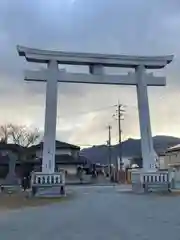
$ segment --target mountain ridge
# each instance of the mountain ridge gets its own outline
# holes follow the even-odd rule
[[[108,163],[109,159],[109,151],[108,146],[104,145],[97,145],[89,148],[85,148],[81,150],[80,154],[84,156],[88,159],[93,163],[100,163],[104,164]],[[180,138],[175,137],[171,136],[161,135],[157,135],[153,137],[153,142],[154,148],[157,154],[161,154],[165,152],[167,148],[180,144]],[[140,139],[136,139],[130,138],[122,142],[122,154],[123,158],[132,158],[134,157],[141,158],[141,146]],[[114,144],[116,145],[112,145],[111,150],[112,162],[114,162],[115,163],[120,151],[120,144]]]

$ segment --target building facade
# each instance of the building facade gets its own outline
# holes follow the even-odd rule
[[[7,174],[8,173],[9,161],[9,157],[13,155],[15,156],[16,160],[16,173],[19,178],[20,178],[25,175],[28,175],[32,170],[37,171],[41,171],[42,160],[43,146],[43,142],[38,143],[40,144],[34,145],[28,148],[24,148],[18,145],[14,144],[12,144],[0,143],[0,178],[4,178]],[[85,165],[87,160],[83,158],[79,155],[80,151],[80,147],[70,144],[64,142],[56,141],[55,170],[57,171],[61,169],[63,169],[69,174],[75,174],[78,165]]]
[[[79,154],[80,152],[80,147],[74,145],[59,141],[56,141],[56,146],[55,165],[55,170],[58,171],[61,169],[63,169],[69,174],[75,174],[77,169],[77,166],[87,164],[82,159]],[[43,142],[42,142],[38,144],[30,147],[28,150],[28,161],[31,161],[33,158],[35,165],[34,167],[36,171],[41,171],[42,160],[43,152]]]
[[[177,145],[176,145],[172,147],[168,148],[164,156],[164,167],[167,168],[173,167],[179,170],[180,170],[180,144],[179,144]]]

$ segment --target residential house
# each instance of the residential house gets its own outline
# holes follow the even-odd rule
[[[180,144],[176,145],[167,149],[164,156],[164,167],[167,168],[172,167],[177,169],[180,170]]]
[[[168,148],[163,157],[164,157],[164,168],[167,169],[174,169],[175,171],[175,176],[176,182],[180,182],[180,144],[176,145],[172,147]]]
[[[56,148],[55,163],[55,167],[56,171],[57,171],[62,168],[63,169],[69,174],[75,174],[77,169],[77,166],[80,165],[84,165],[86,164],[86,160],[79,155],[80,149],[80,147],[74,145],[59,141],[56,141]],[[39,144],[29,147],[28,150],[29,152],[27,161],[30,162],[34,161],[34,167],[36,171],[41,171],[42,158],[43,154],[43,142],[40,142]]]
[[[29,175],[29,173],[33,170],[37,171],[41,171],[42,160],[43,146],[43,142],[40,143],[32,146],[28,148],[25,148],[16,144],[12,144],[0,143],[0,178],[5,178],[8,172],[9,162],[9,157],[13,154],[16,158],[16,173],[19,178],[20,178],[25,175]],[[61,169],[59,168],[65,169],[67,173],[72,174],[76,173],[77,166],[80,165],[84,165],[87,163],[87,159],[81,156],[79,156],[80,148],[80,147],[70,144],[64,142],[56,141],[56,147],[55,164],[56,170]]]

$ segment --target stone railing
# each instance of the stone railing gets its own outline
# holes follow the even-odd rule
[[[65,175],[64,171],[60,171],[62,172],[57,172],[48,174],[48,173],[37,172],[33,172],[31,175],[31,183],[32,195],[35,195],[38,189],[39,188],[43,188],[60,187],[60,194],[65,194]]]
[[[169,182],[169,173],[167,172],[157,172],[153,173],[146,173],[142,174],[143,179],[143,183],[161,183],[161,184]]]
[[[65,177],[63,172],[57,173],[47,174],[39,172],[34,172],[33,174],[32,172],[31,181],[31,185],[34,186],[48,186],[46,187],[54,185],[58,186],[66,184],[65,183]]]
[[[153,191],[151,190],[164,190],[171,191],[172,187],[173,189],[174,178],[174,174],[173,172],[165,171],[161,171],[145,172],[142,170],[135,170],[131,172],[132,186],[132,190],[135,191],[141,191],[148,192],[149,190]]]

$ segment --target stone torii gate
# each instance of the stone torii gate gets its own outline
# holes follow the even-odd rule
[[[58,82],[77,83],[99,84],[122,85],[133,85],[137,87],[137,92],[141,140],[141,146],[143,162],[143,169],[146,171],[153,170],[155,165],[155,161],[150,121],[148,97],[147,90],[147,86],[166,86],[166,77],[161,77],[153,76],[153,74],[146,74],[146,69],[158,69],[163,68],[172,61],[173,57],[172,55],[168,56],[137,56],[115,55],[99,54],[79,53],[41,50],[29,48],[21,46],[17,46],[17,49],[20,56],[24,56],[28,62],[44,63],[47,64],[47,69],[38,71],[25,71],[25,80],[30,81],[38,81],[47,82],[46,87],[46,98],[45,119],[44,140],[43,151],[42,172],[48,174],[54,173],[55,169],[55,151],[56,129],[57,101],[57,86]],[[58,70],[58,64],[81,65],[89,66],[89,73],[74,73]],[[135,73],[129,73],[126,75],[109,75],[104,72],[104,67],[131,68],[135,69]]]

